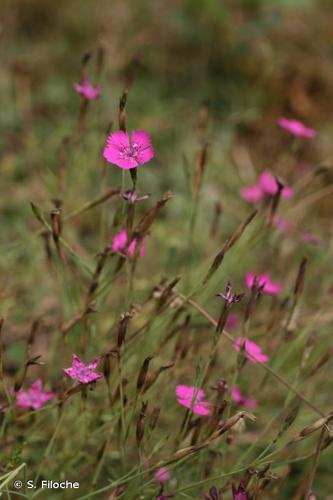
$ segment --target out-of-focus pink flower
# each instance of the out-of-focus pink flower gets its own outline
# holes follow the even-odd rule
[[[111,247],[113,251],[122,255],[129,255],[130,257],[134,257],[136,245],[138,240],[133,239],[127,247],[128,238],[126,230],[122,229],[119,233],[115,234],[112,241]],[[145,251],[144,241],[142,241],[138,252],[139,256],[143,255]]]
[[[248,500],[249,497],[248,496],[246,491],[245,486],[243,481],[240,481],[238,488],[235,483],[232,483],[232,488],[233,500]]]
[[[277,121],[278,125],[293,135],[298,137],[302,137],[310,139],[314,138],[318,134],[314,129],[306,127],[303,123],[297,120],[293,119],[288,119],[284,117],[280,117]]]
[[[171,475],[167,468],[165,467],[160,467],[159,470],[158,468],[154,474],[154,477],[161,483],[166,481],[170,479]]]
[[[238,386],[234,386],[233,390],[232,391],[232,397],[235,403],[239,405],[244,406],[251,409],[255,409],[257,405],[257,402],[255,398],[249,397],[242,395]]]
[[[273,225],[282,232],[287,232],[290,230],[291,226],[289,222],[285,219],[279,215],[275,215],[272,222]]]
[[[256,275],[252,272],[248,272],[246,276],[246,284],[249,289],[251,289],[253,285],[256,277],[258,285],[262,288],[263,293],[274,295],[280,293],[283,288],[283,285],[279,283],[274,283],[271,279],[270,274],[266,273]]]
[[[148,162],[154,157],[154,151],[149,134],[145,131],[133,131],[130,138],[126,132],[120,130],[111,133],[107,139],[106,147],[104,148],[103,155],[106,160],[111,163],[116,165],[120,168],[126,170],[135,168]]]
[[[77,381],[83,384],[87,384],[96,381],[104,375],[100,372],[96,371],[96,368],[100,360],[99,356],[85,365],[79,358],[79,357],[74,354],[72,356],[72,366],[69,368],[64,368],[63,370],[68,376]]]
[[[240,192],[242,197],[247,201],[251,203],[256,203],[261,200],[267,197],[273,196],[277,193],[278,189],[278,184],[275,177],[269,172],[265,170],[260,176],[256,185],[249,186],[242,188]],[[281,194],[281,198],[290,198],[295,193],[291,187],[283,187]]]
[[[248,360],[254,363],[259,363],[268,361],[269,357],[263,353],[261,347],[255,343],[244,337],[239,337],[233,345],[235,350],[239,352],[244,343],[245,355]]]
[[[225,327],[228,331],[232,331],[236,329],[237,328],[239,323],[239,319],[237,315],[236,314],[231,312],[232,313],[229,313],[225,326]]]
[[[101,88],[98,86],[94,87],[90,82],[88,79],[84,79],[81,83],[75,83],[73,86],[74,90],[84,98],[87,100],[93,100],[100,96],[101,92]]]
[[[210,413],[211,403],[202,400],[205,396],[204,390],[196,388],[192,386],[178,385],[176,388],[176,394],[178,403],[187,408],[192,409],[193,413],[203,415],[209,415]],[[196,395],[195,400],[194,395]],[[194,402],[192,404],[193,398]]]
[[[240,190],[240,195],[241,193],[242,198],[251,203],[256,203],[262,199],[263,197],[263,192],[261,188],[257,185],[253,185],[251,186],[245,187]]]
[[[306,231],[302,233],[302,241],[306,243],[315,245],[319,245],[321,242],[320,238],[308,231]]]
[[[31,407],[34,409],[38,409],[42,407],[44,403],[51,399],[55,397],[55,393],[50,391],[42,391],[42,379],[37,379],[33,384],[30,389],[26,391],[20,390],[16,395],[16,406],[21,407]]]

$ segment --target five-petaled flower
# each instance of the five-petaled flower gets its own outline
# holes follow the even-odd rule
[[[257,405],[257,402],[255,398],[249,397],[242,395],[238,386],[234,386],[232,390],[232,397],[234,402],[241,406],[244,406],[250,409],[255,409]]]
[[[88,79],[84,79],[81,83],[75,83],[73,86],[74,90],[85,99],[88,100],[93,100],[99,97],[101,93],[101,88],[98,86],[94,87]]]
[[[133,239],[128,245],[128,239],[126,230],[122,229],[120,232],[114,235],[111,246],[113,252],[119,253],[123,256],[127,256],[134,257],[137,243],[137,239]],[[139,247],[138,251],[138,255],[141,256],[144,254],[145,248],[144,244],[144,240],[142,240]]]
[[[260,175],[258,180],[256,184],[242,188],[240,192],[242,197],[247,201],[251,203],[256,203],[266,198],[272,197],[278,192],[279,186],[277,180],[270,172],[266,171]],[[292,188],[286,186],[281,189],[281,198],[289,198],[293,196],[294,192]]]
[[[286,130],[291,134],[297,137],[303,137],[309,139],[316,137],[317,133],[314,129],[306,127],[303,123],[295,119],[288,119],[284,117],[280,117],[277,121],[277,124],[282,128]]]
[[[133,131],[130,138],[126,132],[120,130],[111,133],[108,137],[106,145],[103,152],[103,156],[108,162],[116,165],[120,168],[126,170],[135,168],[148,162],[154,157],[154,151],[149,134],[145,131]]]
[[[74,354],[72,356],[72,366],[69,368],[63,368],[63,371],[70,377],[75,380],[76,380],[82,384],[87,384],[96,381],[104,375],[100,372],[96,371],[96,368],[100,360],[99,356],[85,365],[79,358],[79,357]]]
[[[176,386],[176,395],[178,403],[187,408],[191,409],[193,413],[201,415],[209,415],[211,412],[211,403],[203,400],[205,394],[204,390],[191,386],[181,385]]]
[[[20,390],[16,395],[16,405],[19,407],[31,407],[34,409],[38,409],[42,407],[44,403],[51,399],[55,397],[55,393],[50,391],[42,391],[42,379],[37,379],[33,384],[30,389],[26,391]]]
[[[166,481],[170,479],[171,475],[167,468],[162,466],[163,467],[158,468],[154,474],[154,477],[161,483]]]
[[[284,286],[280,283],[272,281],[270,275],[266,273],[256,275],[252,272],[248,272],[246,276],[246,285],[250,290],[255,284],[261,288],[262,292],[267,294],[274,295],[280,293]]]
[[[260,363],[268,361],[269,357],[263,353],[260,346],[244,337],[239,337],[233,345],[235,350],[239,352],[244,349],[245,351],[245,357],[251,362],[256,363]]]

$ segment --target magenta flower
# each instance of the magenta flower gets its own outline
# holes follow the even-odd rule
[[[127,247],[128,238],[126,230],[122,229],[119,233],[115,234],[112,241],[111,247],[113,251],[122,255],[133,257],[135,253],[135,249],[137,244],[137,240],[133,239]],[[142,241],[138,252],[139,256],[143,255],[145,251],[144,241]]]
[[[98,86],[94,87],[90,82],[88,79],[84,79],[81,83],[75,83],[73,86],[74,90],[80,95],[87,100],[93,100],[100,96],[101,92],[101,88]]]
[[[241,406],[244,406],[250,409],[255,409],[257,405],[257,402],[255,398],[249,397],[242,395],[238,386],[234,386],[233,390],[232,391],[232,397],[234,402]]]
[[[242,197],[247,201],[251,203],[256,203],[260,201],[265,198],[274,196],[278,190],[278,184],[275,177],[269,172],[265,171],[260,176],[256,185],[249,186],[242,188],[240,192]],[[283,187],[281,193],[281,198],[290,198],[295,193],[291,187]]]
[[[42,392],[42,379],[37,379],[33,384],[30,389],[26,391],[20,390],[16,395],[16,406],[21,407],[31,407],[36,410],[42,407],[44,403],[51,399],[55,397],[56,393],[49,391]]]
[[[248,360],[254,363],[259,363],[268,361],[269,357],[263,353],[261,347],[249,340],[244,337],[239,337],[234,344],[234,349],[239,353],[244,344],[245,351],[245,355]]]
[[[228,331],[232,331],[236,329],[238,327],[239,321],[238,317],[235,313],[231,312],[228,316],[226,322],[225,327]]]
[[[93,360],[89,364],[84,364],[74,353],[72,356],[72,366],[69,368],[64,368],[63,370],[68,376],[77,381],[83,384],[87,384],[96,381],[104,375],[102,373],[95,370],[100,360],[99,356]]]
[[[195,388],[194,386],[178,385],[176,388],[176,395],[178,403],[187,408],[190,408],[195,414],[204,415],[209,415],[210,411],[211,403],[202,400],[205,396],[204,390]],[[196,397],[194,398],[195,393]]]
[[[240,481],[238,488],[235,484],[236,483],[232,483],[232,488],[233,500],[248,500],[249,497],[248,496],[245,488],[244,481]]]
[[[257,276],[252,272],[248,272],[246,276],[246,286],[250,289],[252,288],[256,278],[258,286],[262,288],[263,293],[274,295],[280,293],[283,288],[283,285],[279,283],[274,283],[271,279],[269,273],[258,274]]]
[[[272,221],[272,223],[279,231],[284,232],[288,232],[291,228],[291,226],[289,222],[285,219],[279,215],[275,215]]]
[[[301,238],[303,242],[310,244],[317,245],[319,245],[321,242],[320,238],[308,231],[303,232],[303,233]]]
[[[166,481],[170,479],[171,475],[167,468],[165,467],[161,467],[154,473],[154,477],[161,483]]]
[[[293,119],[288,119],[284,117],[280,117],[277,121],[277,124],[281,127],[286,130],[291,134],[298,137],[302,137],[310,139],[314,138],[318,134],[315,130],[311,128],[307,128],[303,123],[297,120]]]
[[[126,170],[135,168],[148,162],[154,157],[154,150],[152,146],[151,139],[148,133],[144,131],[133,131],[130,138],[126,132],[120,130],[111,133],[107,139],[106,147],[104,148],[103,155],[108,162],[116,165],[122,169]]]

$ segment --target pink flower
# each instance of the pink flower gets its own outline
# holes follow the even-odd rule
[[[308,231],[304,231],[302,235],[302,241],[309,244],[317,245],[321,243],[321,242],[320,238]]]
[[[166,481],[170,479],[171,475],[167,468],[165,467],[161,467],[154,473],[154,477],[161,483]]]
[[[314,138],[317,134],[315,130],[311,128],[307,128],[303,123],[297,120],[293,119],[289,119],[282,117],[280,117],[277,121],[278,125],[289,132],[293,135],[298,137],[302,137],[310,139]]]
[[[31,407],[36,410],[42,407],[44,403],[51,399],[55,397],[55,393],[50,391],[42,392],[42,379],[37,379],[33,384],[30,389],[26,391],[20,390],[16,395],[16,405],[19,407]]]
[[[101,88],[99,86],[93,87],[93,86],[89,81],[88,79],[84,79],[81,83],[76,83],[72,86],[76,92],[87,100],[93,100],[100,96],[101,92]]]
[[[127,247],[128,238],[127,237],[127,233],[125,229],[123,229],[118,233],[114,235],[112,242],[111,247],[114,252],[119,253],[123,255],[129,255],[130,257],[134,257],[136,245],[138,240],[133,239]],[[138,252],[139,256],[143,255],[145,250],[144,241],[142,241]]]
[[[275,215],[272,222],[273,225],[282,232],[287,232],[289,231],[291,227],[289,222],[285,219],[282,217],[278,215]]]
[[[273,196],[277,193],[278,189],[278,184],[275,177],[269,172],[265,170],[260,176],[258,180],[257,184],[250,186],[242,188],[240,192],[242,197],[247,201],[251,203],[256,203],[261,200],[265,198]],[[290,198],[295,193],[291,187],[283,187],[281,194],[281,198]]]
[[[110,134],[107,140],[106,147],[104,148],[103,155],[108,162],[112,163],[125,170],[135,168],[150,161],[154,155],[154,150],[151,143],[151,139],[147,132],[143,131],[133,131],[130,139],[128,134],[123,131],[115,131]]]
[[[237,327],[239,323],[239,321],[238,316],[234,313],[230,312],[232,313],[229,313],[225,326],[225,328],[229,331],[235,330]]]
[[[247,397],[242,395],[238,386],[234,386],[233,390],[232,391],[232,397],[235,403],[239,405],[244,406],[251,409],[255,409],[257,405],[257,403],[256,399],[251,397]]]
[[[283,285],[279,283],[274,283],[271,279],[269,273],[255,275],[253,272],[248,272],[246,276],[246,285],[250,290],[254,283],[256,277],[259,287],[263,287],[262,289],[264,293],[274,295],[280,293],[283,287]]]
[[[103,374],[95,370],[99,362],[100,358],[98,357],[93,360],[87,364],[82,363],[80,359],[74,353],[72,356],[72,366],[69,368],[64,368],[63,370],[67,375],[73,379],[78,381],[83,384],[87,384],[97,380],[101,378]]]
[[[249,497],[248,496],[245,488],[244,481],[240,481],[238,488],[235,483],[232,483],[232,488],[233,500],[248,500]]]
[[[210,415],[210,410],[211,404],[206,401],[201,401],[205,397],[205,393],[202,389],[198,389],[192,386],[178,385],[176,388],[176,394],[178,403],[187,408],[190,408],[195,414],[206,415]],[[195,393],[196,395],[194,402],[193,400]]]
[[[245,341],[245,355],[248,360],[254,363],[259,363],[268,361],[269,357],[263,353],[260,346],[249,340],[244,337],[239,337],[235,343],[234,344],[234,349],[238,352],[240,351],[241,347]]]

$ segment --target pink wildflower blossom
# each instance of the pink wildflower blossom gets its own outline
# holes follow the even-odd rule
[[[84,79],[81,83],[75,83],[73,86],[74,90],[80,95],[87,100],[93,100],[100,96],[101,92],[101,88],[98,86],[94,87],[90,82],[88,79]]]
[[[252,272],[248,272],[246,276],[246,285],[250,290],[253,286],[256,277],[258,285],[262,288],[263,293],[269,294],[271,295],[275,295],[281,292],[283,285],[279,283],[272,282],[270,275],[268,273],[258,274],[257,276]]]
[[[210,415],[210,410],[211,405],[208,401],[203,401],[205,394],[204,390],[195,388],[194,386],[178,385],[176,388],[176,394],[178,403],[187,408],[190,408],[195,414],[206,415]],[[192,403],[195,393],[196,395],[193,403]]]
[[[30,389],[26,391],[20,390],[16,395],[16,405],[19,407],[31,407],[36,410],[42,407],[44,403],[51,399],[55,397],[55,393],[50,391],[42,391],[42,379],[37,379],[33,384]]]
[[[165,467],[161,467],[154,473],[154,477],[161,483],[166,481],[170,479],[171,475],[167,468]]]
[[[256,203],[261,200],[265,198],[273,196],[277,193],[278,189],[278,184],[275,177],[269,172],[265,170],[260,176],[257,183],[255,185],[249,186],[242,188],[240,192],[242,197],[247,201],[251,203]],[[283,187],[281,194],[281,198],[288,198],[292,197],[294,192],[291,187]]]
[[[130,257],[134,257],[136,245],[137,245],[137,240],[133,239],[127,247],[128,238],[126,230],[122,229],[119,233],[115,234],[112,241],[111,247],[114,252],[119,253],[123,255],[129,255]],[[142,241],[138,252],[139,256],[143,255],[145,250],[144,241]]]
[[[261,347],[249,340],[244,337],[239,337],[234,344],[234,348],[238,353],[243,345],[244,341],[245,342],[244,346],[245,350],[245,355],[248,360],[254,363],[259,363],[268,361],[269,357],[263,353]]]
[[[285,219],[279,215],[275,215],[272,221],[272,223],[279,231],[284,232],[288,232],[291,228],[291,226],[289,222]]]
[[[114,164],[121,168],[126,170],[135,168],[150,161],[154,155],[154,151],[149,134],[145,131],[133,131],[130,138],[126,132],[120,130],[111,133],[108,138],[103,153],[104,158],[110,163]]]
[[[234,386],[233,390],[232,391],[232,397],[235,403],[239,405],[244,406],[251,409],[255,409],[257,405],[257,402],[255,398],[249,397],[242,395],[238,386]]]
[[[238,327],[239,321],[238,317],[235,313],[231,312],[231,314],[230,312],[226,321],[225,327],[228,331],[232,331],[236,329]]]
[[[321,243],[321,242],[320,238],[308,231],[303,232],[303,233],[301,238],[303,242],[310,244],[317,245]]]
[[[314,138],[318,134],[314,129],[306,127],[303,123],[297,120],[293,119],[288,119],[284,117],[280,117],[277,121],[277,124],[281,127],[286,130],[291,134],[298,137],[302,137],[310,139]]]
[[[74,353],[72,356],[72,366],[69,368],[64,368],[63,370],[68,376],[77,381],[83,384],[87,384],[100,379],[103,375],[102,373],[95,370],[99,362],[100,358],[98,357],[93,360],[87,364],[82,363],[82,361]]]
[[[248,496],[246,491],[245,486],[243,481],[240,481],[238,488],[235,483],[232,483],[232,488],[233,500],[248,500],[249,497]]]

